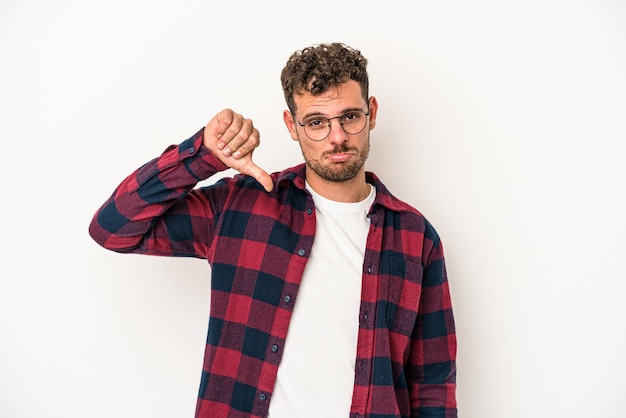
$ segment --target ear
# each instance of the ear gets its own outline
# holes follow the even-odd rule
[[[298,135],[296,131],[296,123],[293,116],[289,110],[284,110],[283,115],[283,119],[286,126],[291,136],[294,141],[298,141]]]
[[[375,128],[376,123],[376,119],[378,107],[377,99],[373,96],[371,96],[369,100],[369,109],[370,115],[369,113],[370,122],[369,129],[371,130]]]

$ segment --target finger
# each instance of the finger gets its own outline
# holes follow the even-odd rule
[[[228,156],[232,155],[236,158],[240,158],[248,153],[252,152],[260,143],[260,136],[258,131],[252,125],[252,121],[246,121],[238,133],[234,136],[232,138],[223,149],[224,155]]]
[[[222,137],[236,120],[237,114],[230,109],[224,109],[217,114],[214,118],[217,124],[215,127],[215,136],[218,138],[222,138]]]
[[[234,158],[239,159],[243,157],[248,154],[251,154],[254,150],[254,149],[258,147],[260,143],[260,136],[259,132],[255,129],[254,131],[247,140],[247,141],[237,147],[236,150],[233,146],[234,151],[232,155]],[[229,148],[231,147],[229,144]]]
[[[228,145],[232,152],[233,151],[244,143],[247,142],[250,137],[255,134],[256,129],[255,129],[251,120],[240,117],[233,121],[226,131],[221,139],[221,141]],[[255,135],[259,135],[257,131]]]
[[[222,141],[230,140],[230,137],[224,138],[224,136],[233,125],[237,126],[237,124],[242,122],[237,117],[238,115],[229,109],[224,109],[213,117],[208,123],[205,128],[205,137],[207,141],[206,144],[210,149],[215,149],[212,147],[216,147],[221,150],[225,145]],[[234,131],[238,132],[237,127]]]
[[[248,149],[244,146],[246,145],[240,145],[237,150],[233,153],[233,157],[237,159],[241,158],[243,156],[248,153]]]

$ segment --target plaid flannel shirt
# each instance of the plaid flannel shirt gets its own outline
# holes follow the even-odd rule
[[[305,188],[304,164],[273,174],[274,190],[268,193],[251,177],[241,175],[222,179],[210,186],[196,187],[198,182],[227,168],[202,145],[203,129],[178,146],[171,146],[159,157],[144,165],[124,180],[93,217],[89,234],[102,246],[113,251],[166,256],[191,256],[208,260],[211,267],[211,305],[207,340],[196,414],[200,418],[266,417],[292,313],[298,297],[298,288],[315,237],[316,213],[312,198]],[[442,247],[437,232],[418,211],[394,197],[374,174],[367,172],[367,181],[377,187],[376,199],[369,212],[370,226],[363,264],[362,289],[354,386],[350,417],[388,418],[397,417],[456,417],[456,335]]]

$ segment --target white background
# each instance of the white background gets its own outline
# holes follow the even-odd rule
[[[617,0],[433,1],[179,1],[131,0],[85,1],[0,1],[0,234],[0,416],[8,418],[192,417],[195,408],[208,316],[209,267],[201,260],[118,255],[98,247],[86,233],[92,215],[123,177],[170,145],[185,140],[225,106],[251,117],[262,134],[262,146],[255,154],[257,162],[271,172],[301,162],[301,155],[282,124],[283,99],[278,75],[291,52],[314,43],[339,40],[362,50],[370,62],[371,93],[379,99],[380,109],[368,166],[400,197],[419,208],[438,229],[445,247],[459,337],[458,392],[460,415],[466,418],[625,417],[626,303],[624,299],[626,228],[624,144],[626,137],[626,3]]]

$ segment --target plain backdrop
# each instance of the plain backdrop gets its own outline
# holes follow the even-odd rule
[[[193,416],[200,377],[209,306],[209,266],[202,260],[119,255],[98,247],[86,233],[92,215],[124,177],[140,165],[196,132],[218,111],[228,106],[253,119],[263,143],[255,153],[257,163],[272,172],[301,162],[299,146],[289,138],[280,116],[285,107],[279,80],[280,71],[291,52],[318,42],[341,41],[361,50],[370,61],[371,93],[378,98],[380,109],[367,168],[376,172],[394,193],[423,212],[436,227],[444,243],[459,337],[458,396],[461,418],[625,417],[626,338],[625,261],[626,3],[620,0],[518,0],[258,1],[128,0],[86,1],[0,0],[0,248],[0,416],[4,418],[175,418]]]

